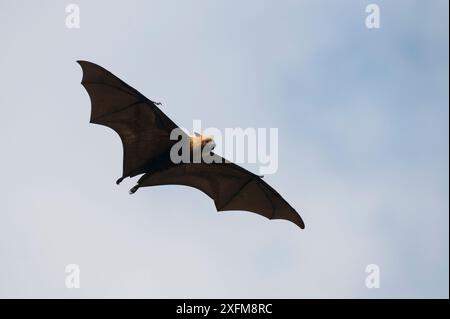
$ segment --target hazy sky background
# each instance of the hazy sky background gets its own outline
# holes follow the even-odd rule
[[[344,297],[361,298],[398,297],[449,297],[449,186],[448,1],[355,1],[200,1],[76,1],[81,11],[81,29],[66,29],[65,1],[0,1],[0,100],[2,119],[0,127],[1,158],[0,211],[0,297],[246,297],[265,298]],[[190,128],[193,119],[201,119],[204,127],[279,127],[279,170],[266,178],[301,214],[307,226],[305,231],[286,221],[270,221],[254,214],[235,212],[215,213],[213,201],[194,189],[172,186],[140,189],[133,197],[127,194],[134,181],[127,180],[118,187],[114,182],[121,175],[122,149],[119,137],[110,129],[89,124],[90,100],[80,83],[82,74],[77,59],[85,59],[104,66],[152,100],[164,102],[162,108],[177,124]],[[365,27],[365,7],[370,2],[381,6],[381,30],[370,30]],[[81,270],[81,289],[65,289],[65,264],[77,263]],[[381,288],[365,288],[365,266],[374,263],[381,267]]]

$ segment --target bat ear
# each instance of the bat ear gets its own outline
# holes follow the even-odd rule
[[[195,136],[199,137],[202,135],[198,133],[199,132],[194,132]]]

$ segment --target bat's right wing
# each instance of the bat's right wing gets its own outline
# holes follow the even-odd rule
[[[90,122],[110,127],[119,134],[123,145],[123,170],[122,179],[128,176],[134,176],[143,172],[139,170],[150,160],[168,151],[176,141],[170,140],[170,132],[178,126],[160,110],[155,103],[105,69],[93,63],[85,61],[76,61],[81,65],[83,72],[82,84],[89,94],[91,101],[91,115]]]
[[[292,222],[303,229],[305,226],[303,220],[293,207],[274,189],[258,176],[233,163],[227,161],[215,154],[215,162],[209,164],[205,163],[191,163],[179,164],[169,168],[149,173],[142,176],[135,187],[131,192],[136,191],[139,187],[163,185],[182,185],[197,188],[214,200],[217,211],[247,211],[256,213],[270,219],[284,219]]]

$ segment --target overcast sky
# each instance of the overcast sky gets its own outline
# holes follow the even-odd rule
[[[65,1],[0,1],[0,100],[2,119],[0,127],[1,158],[0,211],[0,297],[150,297],[211,298],[215,297],[310,298],[449,297],[449,186],[448,1],[366,1],[358,0],[336,1],[203,1],[76,1],[80,9],[80,29],[66,28]],[[257,215],[240,212],[216,213],[212,200],[195,189],[173,186],[143,188],[131,197],[127,191],[135,183],[127,178],[120,187],[114,184],[122,169],[122,148],[119,137],[110,129],[89,124],[90,100],[80,83],[82,74],[76,59],[88,60],[104,66],[152,100],[163,102],[162,110],[179,125],[190,129],[193,119],[200,119],[205,127],[279,128],[279,167],[277,173],[265,177],[304,217],[305,231],[286,221],[270,221]],[[366,29],[366,4],[373,2],[381,7],[381,29]],[[81,289],[65,288],[65,265],[74,263],[80,266]],[[368,289],[365,284],[367,264],[377,264],[380,269],[380,289]]]

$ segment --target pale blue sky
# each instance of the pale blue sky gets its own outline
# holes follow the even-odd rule
[[[0,130],[2,179],[0,225],[0,297],[280,297],[299,298],[322,297],[362,298],[399,297],[449,297],[449,216],[448,1],[363,1],[357,0],[335,1],[122,1],[75,1],[81,9],[81,29],[65,28],[65,1],[0,1],[1,87],[2,124]],[[279,172],[265,178],[300,212],[307,226],[304,231],[285,221],[269,221],[252,213],[216,213],[212,202],[204,194],[192,189],[172,186],[143,189],[131,197],[127,191],[135,182],[127,179],[119,188],[114,182],[121,174],[122,151],[119,138],[111,130],[89,124],[90,101],[82,85],[78,59],[93,61],[110,70],[151,99],[164,102],[162,109],[178,124],[188,128],[194,119],[201,119],[204,127],[279,127]],[[69,290],[64,287],[64,267],[71,262],[81,265],[81,289]],[[365,26],[366,4],[377,3],[381,9],[381,30],[368,30]],[[365,266],[374,263],[381,268],[381,288],[369,290],[365,286]]]

